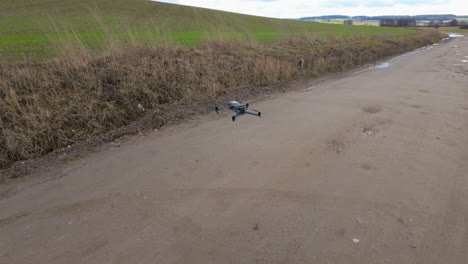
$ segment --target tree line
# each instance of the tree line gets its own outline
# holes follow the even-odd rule
[[[458,18],[464,18],[451,14],[427,14],[429,15],[425,15],[403,16],[388,16],[390,15],[382,16],[356,16],[352,18],[354,19],[369,20],[392,20],[397,21],[400,19],[412,19],[417,21],[421,21],[442,20],[450,20]]]
[[[417,21],[424,21],[441,20],[445,21],[450,20],[464,18],[468,18],[468,16],[457,16],[453,14],[426,14],[424,15],[404,16],[398,15],[394,15],[372,16],[355,16],[335,15],[313,16],[300,18],[300,20],[310,20],[345,19],[351,19],[364,21],[367,20],[392,20],[396,21],[400,19],[413,19]]]
[[[383,27],[403,27],[416,26],[417,24],[415,19],[403,18],[401,18],[396,21],[392,19],[388,19],[380,20],[379,25]]]
[[[405,18],[401,18],[397,20],[396,21],[392,19],[384,19],[379,21],[379,25],[383,27],[413,27],[417,26],[417,21],[414,19]],[[466,21],[460,21],[456,19],[453,19],[447,22],[445,22],[440,19],[436,19],[438,20],[432,20],[429,22],[424,24],[424,26],[431,27],[454,27],[461,26],[463,27],[468,26],[468,22]]]
[[[455,27],[459,26],[464,27],[468,26],[468,22],[466,21],[460,21],[456,19],[454,19],[448,22],[444,22],[443,20],[433,20],[425,24],[424,26],[433,27],[437,27],[435,28],[442,27]]]

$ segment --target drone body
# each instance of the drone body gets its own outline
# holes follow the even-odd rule
[[[231,101],[227,103],[227,106],[220,108],[216,106],[214,109],[219,115],[219,111],[229,109],[233,111],[237,115],[232,116],[232,121],[234,122],[238,116],[240,116],[246,114],[252,115],[260,117],[262,112],[252,109],[253,112],[247,111],[249,107],[250,103],[242,104],[236,101]]]

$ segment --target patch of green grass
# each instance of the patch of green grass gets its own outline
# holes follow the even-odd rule
[[[66,156],[62,158],[61,163],[62,165],[63,163],[63,165],[73,161],[77,159],[76,157],[70,156]]]

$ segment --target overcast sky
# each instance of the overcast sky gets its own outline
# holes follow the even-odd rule
[[[214,0],[157,0],[163,2],[202,7],[233,12],[261,16],[283,18],[296,18],[309,16],[328,15],[348,15],[352,16],[363,15],[406,15],[429,14],[445,14],[468,15],[468,0],[362,0],[260,0],[232,0],[228,1]]]

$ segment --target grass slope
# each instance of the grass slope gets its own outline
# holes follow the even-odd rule
[[[287,20],[259,17],[185,6],[141,0],[2,0],[0,11],[0,50],[5,54],[11,54],[37,58],[49,58],[55,55],[58,46],[62,46],[64,41],[79,40],[86,48],[101,49],[110,39],[130,42],[147,43],[176,43],[190,46],[199,43],[204,39],[235,38],[250,39],[264,43],[273,42],[285,36],[304,34],[320,36],[332,35],[345,36],[361,34],[366,35],[375,35],[386,34],[397,35],[408,32],[408,29],[391,28],[363,27],[315,23],[314,22]]]

